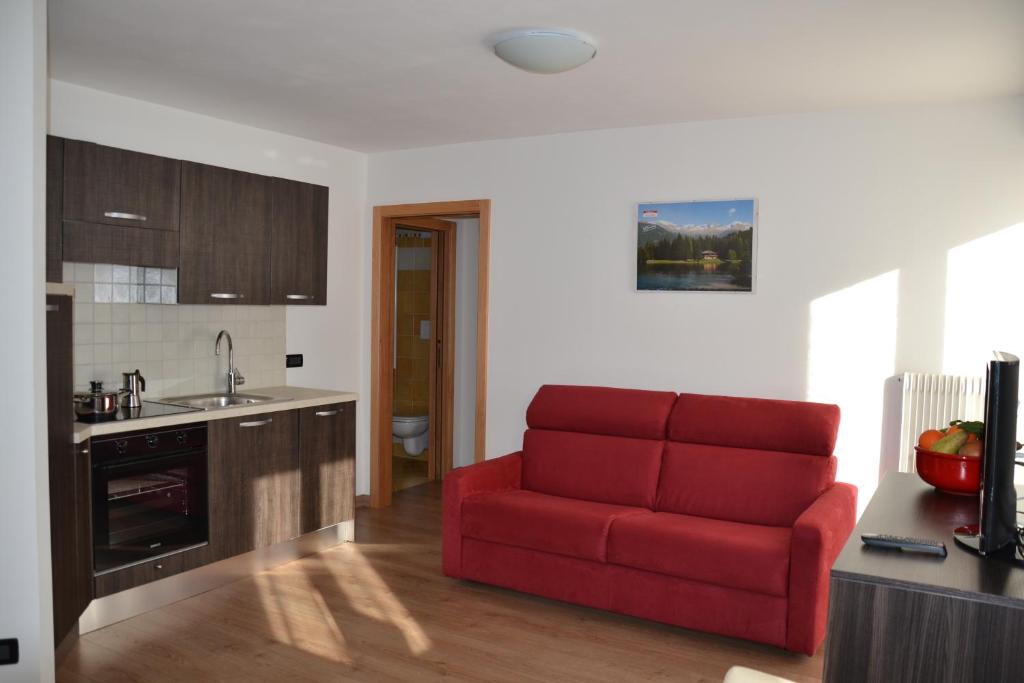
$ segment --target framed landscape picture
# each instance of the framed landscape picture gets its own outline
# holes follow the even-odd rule
[[[637,291],[718,291],[753,292],[756,218],[756,200],[751,199],[647,203],[639,203],[637,211]]]

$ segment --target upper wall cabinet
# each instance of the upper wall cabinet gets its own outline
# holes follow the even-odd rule
[[[328,188],[320,186],[50,136],[47,143],[47,281],[60,282],[63,262],[106,263],[179,269],[178,302],[183,304],[326,305],[328,206]]]
[[[277,178],[270,180],[271,196],[271,237],[270,304],[305,304],[322,305],[326,303],[328,188],[320,186]]]
[[[74,140],[64,140],[63,197],[63,219],[90,223],[178,231],[181,175],[181,161]]]
[[[270,178],[202,164],[182,162],[182,186],[178,302],[184,304],[232,303],[254,305],[269,304],[270,236]]]

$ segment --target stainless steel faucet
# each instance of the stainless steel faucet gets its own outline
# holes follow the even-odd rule
[[[228,348],[227,394],[232,395],[236,393],[237,386],[245,383],[245,378],[234,364],[233,347],[232,339],[230,333],[226,330],[221,330],[217,337],[215,347],[215,355],[220,356],[220,346],[221,338],[226,336]]]

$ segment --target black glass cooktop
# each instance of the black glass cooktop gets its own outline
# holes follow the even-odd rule
[[[196,412],[201,412],[202,408],[195,408],[172,404],[149,401],[143,401],[141,407],[132,409],[126,408],[119,408],[114,414],[91,417],[77,417],[78,421],[93,423],[155,417],[176,414]]]

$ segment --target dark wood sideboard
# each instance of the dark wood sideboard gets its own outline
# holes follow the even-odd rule
[[[1024,568],[1002,559],[982,558],[956,545],[951,535],[954,527],[978,522],[978,499],[940,493],[913,474],[891,473],[884,478],[832,569],[824,677],[828,683],[875,681],[951,681],[1024,681]],[[949,555],[945,558],[865,547],[859,535],[872,532],[944,540]]]

